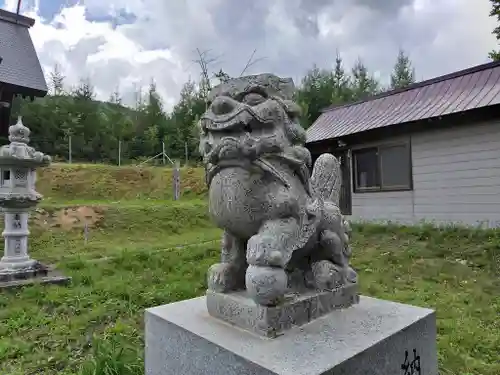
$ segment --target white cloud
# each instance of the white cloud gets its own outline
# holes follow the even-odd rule
[[[83,4],[64,8],[51,20],[42,19],[38,6],[23,14],[37,21],[30,31],[36,49],[37,49],[42,66],[47,77],[57,63],[66,79],[65,84],[70,87],[78,84],[80,79],[89,77],[96,88],[96,94],[101,99],[106,99],[117,87],[121,91],[125,101],[132,105],[135,99],[135,91],[139,88],[146,90],[153,76],[157,82],[158,90],[164,99],[166,107],[170,108],[174,105],[180,88],[190,76],[171,49],[147,49],[127,35],[128,24],[114,28],[111,21],[91,21],[86,18],[86,8]],[[8,3],[7,9],[13,5]]]
[[[337,48],[341,53],[348,67],[360,56],[370,69],[384,79],[388,77],[398,50],[401,46],[408,52],[416,68],[418,78],[427,78],[486,62],[488,52],[497,47],[497,42],[491,33],[497,22],[489,16],[490,2],[486,0],[404,0],[377,2],[365,0],[259,0],[245,1],[223,0],[194,0],[176,1],[154,0],[81,0],[79,5],[65,7],[53,18],[44,20],[40,5],[53,0],[37,0],[29,11],[25,9],[24,14],[37,20],[31,34],[44,69],[48,74],[56,62],[60,64],[67,79],[67,84],[75,85],[81,77],[90,77],[101,99],[105,99],[118,86],[126,99],[131,104],[135,87],[140,86],[145,88],[153,76],[168,108],[173,106],[183,84],[191,77],[197,78],[200,69],[193,61],[196,57],[195,49],[212,50],[211,56],[224,54],[213,67],[214,71],[222,68],[232,75],[239,74],[252,51],[256,48],[258,57],[266,57],[246,72],[268,71],[298,79],[315,63],[321,67],[332,67]],[[130,23],[114,26],[111,17],[120,17],[124,13],[130,15]],[[18,0],[6,0],[6,9],[15,10]]]

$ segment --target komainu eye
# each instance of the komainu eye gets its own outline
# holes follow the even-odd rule
[[[243,97],[243,98],[242,102],[251,106],[254,106],[263,103],[266,99],[264,96],[258,93],[254,93],[252,92],[247,94]]]

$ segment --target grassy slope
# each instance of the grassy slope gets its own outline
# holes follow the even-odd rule
[[[149,200],[171,200],[173,195],[172,182],[172,169],[157,167],[125,167],[85,164],[55,164],[38,172],[37,190],[45,196],[44,205],[55,203],[77,203],[81,202],[86,204],[90,201]],[[202,169],[186,168],[181,168],[181,184],[183,197],[187,199],[203,198],[206,194],[206,187],[204,181],[204,173]]]
[[[143,313],[145,308],[199,295],[205,291],[205,273],[209,265],[217,261],[220,231],[212,226],[206,214],[206,204],[199,199],[204,195],[203,184],[196,180],[192,185],[201,187],[192,196],[193,200],[185,199],[179,202],[139,201],[137,185],[143,185],[159,200],[170,198],[160,183],[148,183],[165,172],[159,169],[150,172],[155,177],[142,180],[129,192],[118,178],[117,183],[102,176],[132,175],[136,172],[104,169],[97,177],[89,169],[96,171],[101,167],[82,167],[78,173],[86,175],[86,184],[79,185],[76,176],[59,167],[59,171],[50,171],[50,178],[44,173],[40,179],[40,189],[51,198],[45,205],[47,210],[55,210],[67,198],[75,200],[71,193],[81,195],[103,208],[103,218],[91,229],[88,244],[84,243],[80,228],[67,232],[57,227],[45,231],[34,222],[31,249],[33,257],[55,263],[74,279],[71,286],[30,287],[19,291],[0,294],[0,374],[23,375],[37,374],[122,375],[143,374]],[[389,227],[364,226],[355,228],[354,266],[359,270],[363,294],[437,309],[440,370],[442,374],[464,375],[468,374],[499,375],[500,329],[499,263],[500,233],[457,230],[416,229]],[[43,182],[51,180],[59,188],[45,191]],[[109,202],[123,197],[135,199],[113,204]],[[70,188],[58,180],[59,176],[66,176]],[[113,186],[118,186],[117,197],[113,196]],[[200,176],[200,171],[190,173]]]

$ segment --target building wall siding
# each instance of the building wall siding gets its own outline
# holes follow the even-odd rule
[[[352,214],[351,218],[356,220],[381,221],[395,221],[404,223],[413,222],[413,191],[403,191],[401,192],[382,192],[357,194],[353,193],[352,198]]]
[[[431,221],[439,224],[454,223],[469,225],[481,225],[491,227],[500,227],[500,122],[492,122],[462,127],[431,131],[411,135],[411,141],[414,191],[353,194],[353,220],[388,220],[406,223],[410,222]]]

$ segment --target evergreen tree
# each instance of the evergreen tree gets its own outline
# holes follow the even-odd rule
[[[368,70],[361,59],[359,57],[352,69],[351,89],[353,96],[353,100],[360,100],[377,93],[380,91],[379,83],[373,76],[369,74]]]
[[[90,78],[86,77],[88,78],[82,79],[81,79],[79,84],[73,91],[73,96],[78,99],[87,100],[94,100],[95,96],[94,88],[92,84],[91,83]]]
[[[346,72],[343,66],[343,61],[338,51],[336,56],[335,65],[333,73],[333,79],[334,89],[332,97],[331,104],[341,105],[346,103],[352,100],[352,94],[350,86],[350,78]]]
[[[153,127],[157,130],[153,131],[157,134],[158,140],[160,147],[163,142],[166,135],[166,118],[165,114],[163,110],[163,104],[160,96],[157,91],[157,87],[155,82],[153,79],[150,84],[147,96],[147,101],[145,107],[145,128],[148,129]],[[152,132],[149,134],[154,134]]]
[[[415,83],[415,71],[413,67],[409,58],[402,49],[400,49],[397,58],[396,62],[393,69],[393,73],[391,75],[391,89],[403,88]]]
[[[167,147],[174,157],[183,157],[185,154],[185,149],[186,145],[190,156],[197,154],[198,144],[198,135],[196,131],[196,122],[205,111],[205,101],[204,92],[197,91],[196,82],[188,81],[181,90],[179,102],[174,107],[170,117],[167,140]]]
[[[109,100],[110,103],[117,104],[121,105],[122,103],[122,99],[120,95],[118,87],[117,87],[114,92],[110,95]]]
[[[334,96],[334,80],[332,71],[321,69],[315,66],[307,72],[306,76],[302,79],[301,86],[296,95],[296,101],[301,106],[303,114],[302,113],[301,124],[304,128],[308,128],[320,115],[322,110],[332,104],[332,99]]]
[[[65,78],[61,72],[59,64],[55,64],[53,71],[50,74],[50,84],[52,92],[53,95],[58,96],[64,94],[64,80]]]
[[[140,111],[144,106],[144,101],[142,87],[138,86],[139,85],[134,84],[134,108],[136,111]]]
[[[491,8],[490,15],[491,17],[495,17],[498,23],[500,23],[500,0],[490,0],[491,4]],[[492,51],[491,51],[489,55],[492,60],[496,61],[500,61],[500,50],[494,51],[496,50]],[[498,41],[500,42],[500,25],[493,30],[493,33]]]

